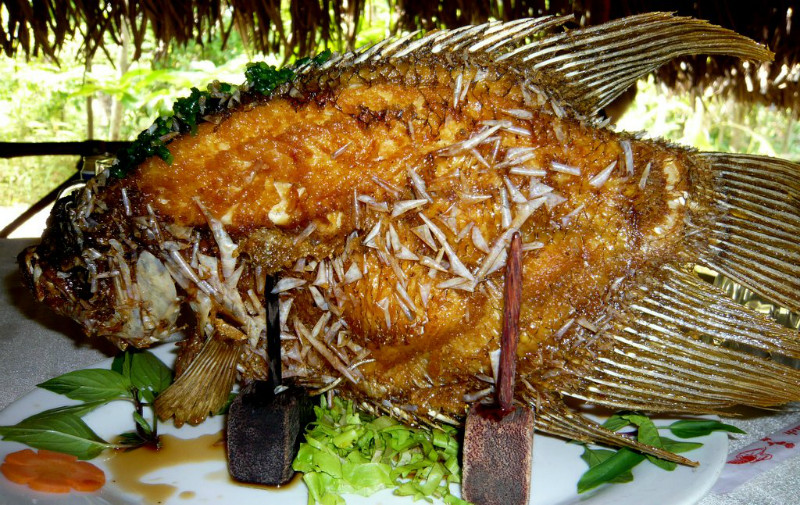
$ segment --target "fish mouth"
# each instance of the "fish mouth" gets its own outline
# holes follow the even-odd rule
[[[45,303],[58,313],[75,319],[85,311],[85,304],[92,296],[88,270],[80,258],[81,240],[70,216],[73,215],[76,202],[73,194],[56,201],[47,222],[47,226],[39,244],[27,247],[17,257],[24,284],[31,292],[35,293],[37,300]]]

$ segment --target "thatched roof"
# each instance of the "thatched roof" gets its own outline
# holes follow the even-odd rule
[[[63,42],[71,37],[83,38],[85,55],[90,56],[110,41],[118,43],[124,24],[129,28],[136,59],[140,54],[148,26],[160,43],[170,44],[203,43],[203,37],[218,31],[225,39],[235,28],[252,48],[260,52],[306,55],[325,44],[339,50],[352,48],[357,28],[372,0],[318,0],[289,2],[290,22],[281,18],[281,0],[186,0],[178,2],[155,0],[126,1],[116,0],[3,0],[0,16],[0,44],[8,56],[21,52],[29,55],[42,53],[56,59]],[[659,78],[670,85],[697,91],[712,86],[717,93],[728,92],[745,101],[761,101],[800,110],[798,83],[800,79],[800,30],[793,28],[793,1],[730,2],[723,0],[624,1],[598,0],[499,0],[481,1],[459,0],[389,0],[396,13],[393,31],[454,27],[482,22],[491,18],[506,20],[549,14],[575,13],[578,25],[596,24],[631,14],[659,10],[698,17],[729,28],[763,43],[776,53],[775,62],[758,67],[723,58],[691,58],[667,67],[659,72]]]

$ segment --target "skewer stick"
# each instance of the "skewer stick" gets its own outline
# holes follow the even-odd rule
[[[507,260],[505,276],[503,326],[502,330],[500,359],[496,392],[496,401],[501,411],[510,411],[513,407],[513,402],[517,356],[517,349],[519,334],[519,322],[521,298],[521,240],[519,232],[515,232],[512,237]]]
[[[505,277],[503,322],[500,359],[494,402],[490,405],[477,403],[471,407],[466,420],[463,447],[462,492],[465,499],[477,505],[525,505],[529,503],[535,413],[528,405],[513,405],[514,396],[521,297],[521,242],[519,234],[515,232],[508,252]]]
[[[227,446],[228,468],[231,476],[238,481],[266,485],[280,485],[289,481],[296,474],[292,467],[305,426],[313,417],[313,408],[310,398],[305,391],[289,382],[282,382],[279,305],[278,295],[271,293],[271,287],[267,285],[265,300],[267,310],[266,339],[268,358],[268,380],[256,380],[244,387],[229,408],[227,427]]]

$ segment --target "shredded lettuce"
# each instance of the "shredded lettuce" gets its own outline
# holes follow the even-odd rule
[[[465,505],[469,503],[451,494],[448,484],[460,481],[460,468],[458,460],[458,446],[455,429],[447,426],[430,430],[408,427],[387,416],[373,417],[354,409],[352,402],[335,397],[331,406],[327,406],[324,397],[320,406],[315,407],[316,421],[310,425],[293,464],[295,470],[304,473],[304,480],[309,490],[309,505],[345,505],[341,494],[350,493],[368,496],[382,489],[393,488],[395,494],[429,501],[436,497],[448,504]]]

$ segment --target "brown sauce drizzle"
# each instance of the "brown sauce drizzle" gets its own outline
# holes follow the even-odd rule
[[[145,447],[129,451],[115,451],[105,462],[110,474],[109,481],[122,491],[142,497],[145,504],[158,505],[163,503],[174,495],[179,489],[172,484],[143,482],[144,476],[161,469],[191,463],[219,460],[225,461],[225,446],[222,433],[214,433],[191,439],[183,439],[170,435],[161,435],[161,448],[157,450]],[[282,486],[262,486],[237,482],[230,478],[226,469],[203,476],[208,480],[218,480],[223,485],[243,486],[273,491],[291,488],[298,484],[302,479],[299,473],[288,483]],[[196,492],[187,490],[179,493],[178,498],[189,500],[196,498]]]

